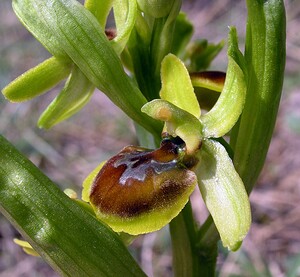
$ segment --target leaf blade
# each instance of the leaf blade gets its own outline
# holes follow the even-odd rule
[[[81,208],[61,191],[29,161],[25,158],[7,141],[2,136],[0,139],[0,210],[13,224],[41,256],[56,270],[65,276],[145,276],[116,235],[92,216]]]

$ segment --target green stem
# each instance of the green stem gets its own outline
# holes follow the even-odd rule
[[[152,70],[151,72],[149,46],[145,44],[141,37],[139,35],[136,29],[134,28],[131,35],[130,42],[128,46],[132,61],[134,69],[134,74],[139,87],[141,91],[148,101],[150,101],[158,97],[158,92],[159,92],[153,84],[155,83],[154,79]]]
[[[214,276],[216,264],[217,251],[216,244],[209,248],[199,250],[196,244],[197,236],[195,222],[192,213],[192,209],[189,201],[186,206],[176,218],[171,221],[170,226],[170,230],[172,242],[173,256],[173,264],[174,276],[182,277],[197,276],[209,277]]]
[[[193,243],[195,235],[195,228],[193,225],[193,221],[188,219],[192,219],[192,215],[191,206],[189,202],[178,216],[172,220],[169,226],[171,235],[172,242],[173,262],[173,266],[174,276],[197,276],[198,271],[197,264],[194,260],[195,256],[193,252]]]

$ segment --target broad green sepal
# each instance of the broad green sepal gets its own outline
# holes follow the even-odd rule
[[[250,228],[251,220],[251,215],[249,199],[242,181],[235,169],[232,162],[223,146],[219,142],[208,139],[203,141],[201,150],[197,156],[199,159],[199,165],[195,171],[198,177],[198,182],[201,193],[208,209],[212,216],[221,238],[223,245],[229,249],[234,251],[238,249]]]
[[[229,35],[228,63],[228,67],[224,87],[218,100],[212,109],[200,118],[204,128],[203,132],[205,137],[221,137],[230,131],[237,121],[241,114],[243,109],[246,97],[246,81],[244,71],[245,73],[245,65],[243,57],[238,48],[236,31],[235,28],[231,28]]]
[[[193,115],[197,118],[199,118],[201,113],[200,107],[197,100],[189,74],[182,61],[172,54],[168,54],[162,61],[161,70],[161,77],[162,87],[160,93],[161,99],[165,100],[186,111]]]
[[[13,102],[19,102],[29,100],[45,92],[50,89],[54,86],[59,82],[67,77],[71,70],[71,62],[67,60],[60,59],[53,57],[51,57],[40,64],[24,73],[17,78],[5,87],[2,91],[3,95],[9,100]]]
[[[178,136],[186,143],[187,153],[192,154],[196,152],[199,148],[203,137],[202,134],[202,127],[201,123],[195,116],[167,101],[159,99],[156,99],[146,104],[142,107],[142,111],[150,116],[155,119],[160,120],[165,122],[165,128],[166,132],[175,137]]]
[[[94,91],[95,87],[85,76],[75,64],[72,72],[64,87],[57,97],[56,97],[39,118],[38,125],[41,128],[49,128],[70,117],[84,107],[90,99]]]

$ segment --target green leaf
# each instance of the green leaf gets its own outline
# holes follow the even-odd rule
[[[189,74],[182,61],[172,54],[168,54],[162,61],[161,70],[161,75],[162,87],[160,93],[161,99],[165,100],[186,111],[198,118],[200,117],[201,112],[192,84]]]
[[[235,28],[231,28],[229,35],[228,63],[228,67],[224,87],[220,96],[213,108],[200,119],[204,127],[203,134],[204,132],[204,137],[221,137],[230,131],[237,121],[243,109],[246,96],[246,82],[244,72],[245,72],[242,54],[239,52],[236,32]]]
[[[82,73],[78,67],[74,66],[71,74],[64,87],[57,97],[56,97],[43,113],[39,119],[38,124],[39,128],[49,128],[70,117],[81,109],[90,99],[94,91],[95,87]]]
[[[165,122],[166,132],[175,137],[178,136],[186,143],[187,153],[192,154],[198,150],[200,146],[202,138],[202,126],[199,120],[194,116],[186,111],[181,109],[167,101],[159,99],[156,99],[146,104],[142,107],[142,111],[155,119],[160,120]]]
[[[248,19],[246,37],[246,43],[245,58],[247,62],[248,75],[247,82],[247,94],[245,106],[241,117],[239,126],[236,126],[231,137],[231,144],[235,152],[234,159],[238,171],[244,182],[248,192],[252,190],[264,164],[267,153],[273,132],[281,96],[284,74],[286,51],[286,19],[285,14],[284,1],[278,0],[258,1],[260,0],[247,0],[248,14]]]
[[[63,276],[79,277],[84,276],[145,276],[116,234],[79,206],[75,201],[70,199],[47,177],[29,161],[24,157],[7,141],[0,136],[0,210],[11,222],[36,251],[59,273]]]
[[[199,163],[196,170],[196,173],[198,177],[198,182],[201,193],[207,207],[213,218],[215,224],[219,232],[223,245],[231,250],[237,250],[240,246],[242,241],[249,230],[251,223],[251,215],[249,199],[242,181],[241,179],[235,170],[234,166],[225,149],[221,144],[215,141],[207,139],[203,141],[201,149],[198,153]]]
[[[67,77],[71,70],[71,62],[53,57],[51,57],[40,64],[24,73],[17,78],[8,85],[2,90],[3,95],[9,100],[13,102],[19,102],[28,100],[33,98],[45,92],[50,89],[54,86],[59,82]]]
[[[23,21],[25,16],[28,24],[32,25],[36,25],[36,21],[43,23],[43,20],[47,23],[48,29],[42,29],[40,32],[46,32],[56,39],[53,40],[59,43],[59,48],[65,52],[88,78],[93,83],[102,91],[119,107],[130,117],[151,132],[155,134],[160,132],[161,126],[140,111],[142,105],[146,103],[146,100],[134,83],[130,79],[125,72],[123,68],[120,60],[107,38],[97,19],[85,8],[81,4],[74,0],[55,0],[50,2],[46,0],[13,0],[14,8],[22,11],[27,10],[32,13],[19,13]],[[38,33],[38,27],[34,30]],[[43,41],[46,45],[48,41]]]

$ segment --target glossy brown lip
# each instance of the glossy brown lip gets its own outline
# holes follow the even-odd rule
[[[190,177],[189,170],[183,167],[178,161],[180,155],[179,153],[178,146],[169,140],[167,140],[162,143],[160,148],[156,150],[151,150],[139,147],[129,146],[125,148],[105,164],[96,177],[93,183],[90,196],[91,203],[102,213],[110,215],[116,215],[125,218],[136,216],[154,209],[161,208],[176,200],[181,194],[190,184]]]

